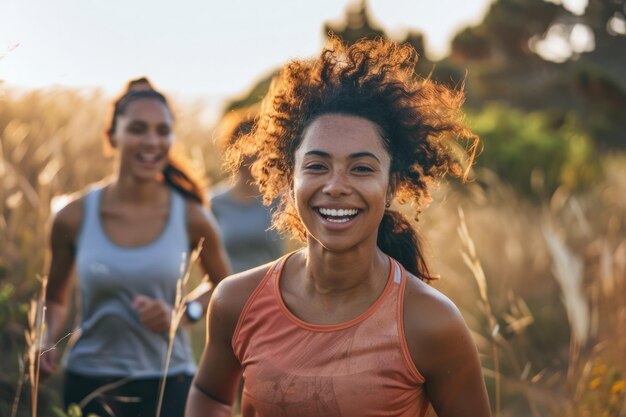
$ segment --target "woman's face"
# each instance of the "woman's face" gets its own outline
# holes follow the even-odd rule
[[[120,151],[120,175],[130,175],[137,179],[154,180],[164,169],[168,159],[169,150],[173,139],[173,134],[172,130],[173,124],[172,116],[167,106],[158,100],[151,98],[142,98],[127,104],[124,114],[119,115],[116,124],[116,129],[111,138],[115,146]]]
[[[386,201],[392,197],[392,191],[390,185],[390,156],[383,145],[378,126],[369,120],[355,116],[339,114],[326,114],[315,118],[305,130],[302,141],[295,155],[294,178],[294,193],[297,212],[306,229],[311,244],[311,238],[327,249],[341,251],[350,249],[364,242],[376,242],[377,230],[385,210]]]

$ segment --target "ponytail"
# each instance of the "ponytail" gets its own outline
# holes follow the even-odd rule
[[[206,202],[206,197],[200,180],[194,177],[189,170],[185,169],[180,156],[176,157],[170,154],[168,161],[162,173],[164,182],[172,187],[186,198],[197,202],[204,206]]]
[[[378,229],[377,246],[386,254],[397,260],[407,271],[424,281],[430,281],[434,279],[430,274],[421,246],[420,238],[407,217],[396,211],[386,210]]]

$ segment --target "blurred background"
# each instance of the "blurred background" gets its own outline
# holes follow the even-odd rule
[[[483,143],[469,183],[445,182],[435,191],[433,204],[422,212],[417,227],[424,236],[432,269],[441,277],[434,285],[459,304],[479,346],[494,416],[626,416],[626,2],[622,0],[455,0],[283,1],[175,2],[68,0],[45,2],[8,0],[0,6],[0,352],[0,416],[10,416],[20,378],[20,359],[24,355],[28,304],[38,290],[45,263],[49,220],[59,197],[78,190],[110,173],[111,160],[101,155],[101,134],[108,104],[128,79],[146,75],[175,102],[177,145],[214,184],[225,178],[214,140],[216,127],[224,113],[259,102],[266,92],[272,75],[287,59],[316,55],[330,32],[351,43],[361,38],[383,36],[412,44],[421,55],[415,73],[467,91],[466,118]],[[62,415],[59,377],[39,386],[39,416]],[[24,388],[16,415],[30,415],[31,393]],[[194,337],[197,355],[204,341],[201,328]]]

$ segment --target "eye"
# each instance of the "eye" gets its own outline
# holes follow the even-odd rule
[[[374,169],[368,166],[362,165],[361,165],[354,167],[353,170],[358,173],[369,173],[374,172]]]
[[[305,170],[316,171],[321,171],[326,169],[326,168],[323,164],[319,163],[310,163],[304,166]]]
[[[162,125],[157,128],[157,133],[161,136],[167,136],[171,134],[171,129],[170,127],[166,125]]]

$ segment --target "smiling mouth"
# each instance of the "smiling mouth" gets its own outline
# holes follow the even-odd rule
[[[317,212],[325,219],[330,222],[337,223],[345,223],[351,220],[359,214],[359,209],[338,209],[320,208],[316,208]]]
[[[162,158],[161,154],[153,154],[139,153],[136,155],[136,159],[141,162],[145,163],[149,163],[151,164],[156,163],[162,159]]]

